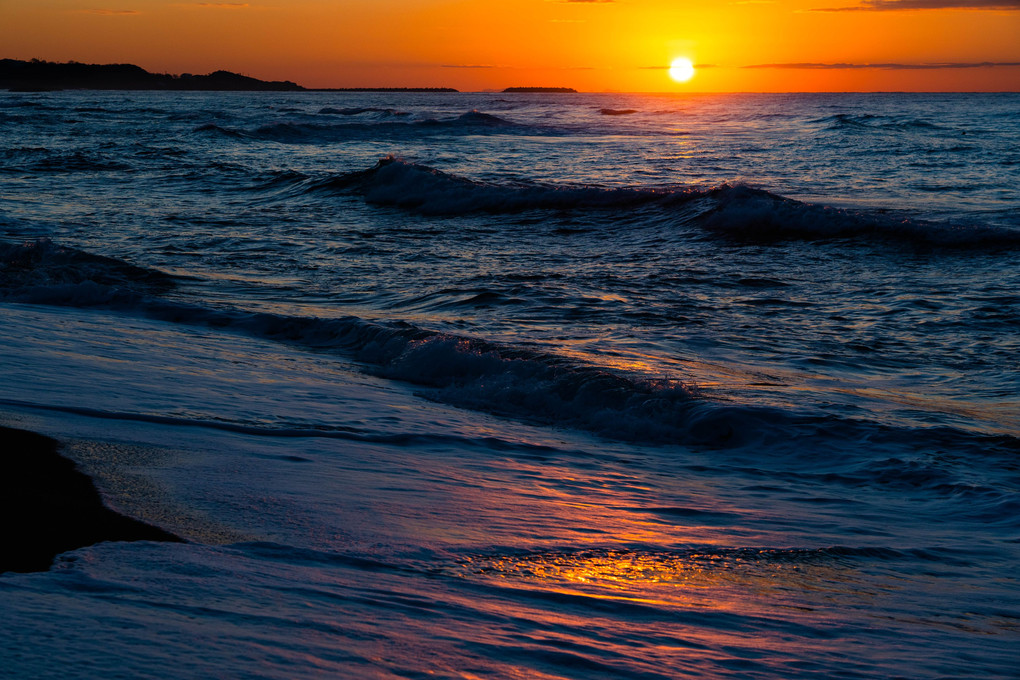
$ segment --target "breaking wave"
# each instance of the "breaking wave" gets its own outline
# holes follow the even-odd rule
[[[645,206],[658,212],[658,216],[679,225],[693,223],[710,233],[747,240],[822,239],[865,237],[903,241],[918,245],[957,248],[1020,246],[1020,230],[976,224],[957,224],[893,218],[884,215],[802,202],[748,186],[724,184],[716,187],[612,188],[593,186],[561,186],[532,183],[504,184],[477,181],[390,157],[380,160],[374,167],[321,180],[299,179],[302,191],[316,192],[334,190],[357,193],[370,203],[396,206],[419,214],[451,216],[474,213],[513,213],[534,210],[605,211],[611,219],[623,211]]]
[[[582,430],[611,439],[659,444],[688,444],[718,448],[771,446],[802,437],[881,440],[918,438],[918,431],[897,429],[830,416],[805,415],[762,406],[734,405],[706,399],[680,378],[655,378],[622,372],[543,351],[425,329],[409,323],[368,321],[354,316],[328,319],[204,307],[165,295],[175,289],[176,278],[154,270],[40,240],[21,244],[0,244],[0,300],[78,307],[97,306],[122,310],[159,320],[228,331],[337,354],[359,362],[368,373],[420,386],[423,396],[448,404],[539,424]],[[956,447],[973,446],[976,451],[1016,453],[1020,448],[1015,438],[982,436],[942,428],[925,432],[923,438]],[[969,490],[958,488],[949,480],[907,466],[900,475],[893,460],[888,469],[866,471],[863,484],[893,477],[955,495]],[[852,487],[862,480],[849,472],[843,483]]]
[[[371,373],[425,387],[427,397],[459,406],[531,421],[580,429],[620,440],[734,445],[757,435],[753,428],[780,418],[779,414],[716,406],[700,399],[680,381],[628,376],[542,352],[426,330],[407,323],[374,323],[355,317],[328,319],[206,308],[163,297],[174,285],[174,278],[160,272],[41,240],[22,244],[0,244],[0,300],[79,307],[102,306],[128,310],[161,320],[227,330],[315,349],[336,351],[365,365]]]

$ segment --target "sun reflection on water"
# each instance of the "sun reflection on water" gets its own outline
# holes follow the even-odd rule
[[[455,571],[464,577],[496,580],[506,585],[517,584],[562,592],[582,592],[587,596],[675,605],[679,604],[728,609],[737,606],[743,597],[766,596],[770,599],[782,598],[784,592],[845,592],[848,588],[859,592],[860,583],[850,564],[825,550],[722,548],[709,550],[653,551],[618,549],[531,553],[519,555],[476,555],[465,558]]]

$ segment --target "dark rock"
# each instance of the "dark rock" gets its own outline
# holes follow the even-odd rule
[[[159,528],[122,515],[104,506],[90,478],[78,470],[73,462],[59,454],[59,442],[29,431],[0,427],[0,505],[4,526],[0,547],[0,571],[26,572],[48,570],[57,554],[105,541],[182,541],[178,537]]]

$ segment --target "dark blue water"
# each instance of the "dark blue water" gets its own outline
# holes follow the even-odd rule
[[[0,596],[14,623],[1,652],[19,677],[44,677],[61,663],[85,663],[87,677],[158,677],[164,661],[188,653],[181,672],[196,677],[950,677],[1014,677],[1020,603],[1017,580],[1020,428],[1020,126],[1017,95],[662,95],[0,93],[0,403],[5,421],[59,437],[115,507],[191,539],[187,545],[107,544],[70,553],[50,573],[0,576]]]

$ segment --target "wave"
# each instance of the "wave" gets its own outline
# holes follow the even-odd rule
[[[454,216],[475,213],[503,214],[530,211],[605,211],[612,221],[624,211],[645,207],[656,212],[652,217],[679,227],[693,224],[710,233],[736,239],[760,241],[791,239],[821,240],[839,238],[870,238],[949,248],[1020,247],[1020,230],[984,225],[941,223],[919,220],[889,218],[884,215],[802,202],[749,186],[724,184],[713,188],[677,187],[655,188],[608,188],[596,186],[560,186],[531,183],[501,184],[477,181],[387,156],[369,169],[318,180],[301,179],[301,192],[341,191],[358,193],[370,203],[396,206],[419,214]]]
[[[405,322],[369,321],[358,317],[320,318],[204,306],[187,302],[185,283],[162,272],[43,241],[0,245],[0,300],[71,307],[99,307],[146,318],[268,340],[356,362],[365,373],[414,385],[419,396],[442,403],[531,424],[584,432],[611,440],[658,446],[684,445],[712,451],[730,451],[727,461],[790,484],[826,488],[831,492],[795,500],[806,503],[848,503],[860,489],[883,489],[946,501],[960,520],[1014,529],[1020,521],[1020,504],[1008,481],[1001,483],[972,474],[974,464],[1009,469],[1020,452],[1020,439],[1006,435],[981,434],[950,428],[913,428],[707,398],[681,378],[667,379],[621,371],[534,348],[435,331]],[[380,433],[328,422],[312,425],[283,419],[272,424],[152,413],[109,412],[80,407],[4,401],[13,406],[67,411],[89,417],[202,427],[272,438],[322,438],[406,446],[465,446],[523,456],[542,456],[544,451],[495,438],[394,432]],[[683,507],[634,507],[633,511],[652,513],[668,523],[728,524],[742,521],[741,516]],[[911,456],[916,451],[948,452],[937,456]],[[967,463],[952,464],[948,456]]]
[[[235,138],[249,138],[252,136],[242,131],[210,123],[197,126],[193,130],[194,133],[214,133]]]
[[[596,187],[560,187],[534,184],[520,185],[504,185],[481,182],[450,174],[426,166],[405,162],[389,157],[379,161],[374,167],[326,179],[308,187],[312,191],[331,190],[351,191],[363,195],[368,202],[396,206],[427,215],[455,215],[481,212],[498,213],[512,213],[535,209],[548,210],[610,208],[624,208],[662,200],[666,196],[658,192],[633,189],[604,189]]]
[[[148,295],[164,293],[176,285],[173,277],[158,271],[130,264],[116,259],[95,255],[69,247],[57,245],[47,238],[18,244],[0,243],[0,299],[28,303],[82,306],[136,303]]]
[[[815,120],[814,123],[825,125],[827,130],[834,131],[872,130],[898,130],[902,131],[921,130],[932,130],[939,131],[952,130],[953,128],[940,125],[925,120],[913,119],[904,120],[894,117],[869,114],[847,114],[841,113]]]
[[[54,106],[31,100],[15,100],[13,101],[6,101],[0,102],[0,108],[15,109],[32,109],[38,111],[63,111],[63,108]]]
[[[235,138],[242,138],[290,143],[312,143],[338,141],[368,137],[396,137],[430,135],[486,134],[558,134],[555,128],[522,125],[491,114],[473,110],[453,118],[429,118],[422,120],[391,120],[409,115],[389,109],[363,108],[359,109],[322,109],[319,113],[354,117],[367,113],[375,113],[378,119],[359,119],[355,122],[336,123],[280,122],[265,125],[253,130],[236,129],[209,123],[194,128],[193,132],[212,132]]]
[[[78,151],[67,154],[50,156],[32,164],[31,169],[40,172],[116,172],[133,170],[132,166],[122,162],[106,158],[97,154],[91,154]]]
[[[343,108],[325,107],[318,111],[318,115],[327,115],[356,116],[368,113],[377,114],[384,116],[397,116],[402,117],[411,115],[409,113],[390,108],[368,107],[347,107]]]
[[[19,148],[0,149],[0,160],[4,161],[0,172],[15,173],[31,172],[44,173],[106,172],[129,171],[133,169],[131,165],[112,159],[105,155],[94,152],[76,151],[68,153],[55,152],[49,149],[37,147],[17,147]]]
[[[423,396],[444,403],[537,424],[581,430],[615,440],[660,444],[684,444],[721,448],[780,446],[795,439],[816,438],[826,441],[889,441],[914,445],[918,440],[985,457],[997,452],[1014,457],[1020,448],[1016,438],[983,436],[952,430],[903,430],[828,415],[816,416],[751,405],[734,405],[706,399],[681,379],[664,379],[624,373],[546,352],[429,330],[404,322],[371,322],[354,316],[330,319],[204,307],[168,297],[179,281],[164,273],[40,240],[22,244],[0,244],[0,300],[78,307],[97,306],[127,311],[158,320],[222,330],[337,354],[360,363],[369,374],[418,385]],[[922,486],[950,496],[971,493],[949,480],[908,466],[900,472],[891,464],[831,482],[843,485],[886,483],[893,476],[905,485]],[[973,488],[984,505],[996,500]]]
[[[489,436],[471,437],[454,434],[397,432],[382,433],[342,426],[295,424],[282,423],[276,426],[263,424],[257,425],[223,420],[104,410],[81,406],[44,404],[13,399],[0,398],[0,405],[23,409],[79,415],[97,419],[187,427],[195,427],[273,439],[331,439],[363,443],[405,446],[429,446],[442,445],[455,448],[470,447],[504,453],[509,452],[524,457],[546,458],[552,453],[570,453],[546,445],[504,440]],[[288,456],[288,460],[295,460],[294,456]],[[297,460],[306,460],[297,456]]]
[[[373,323],[354,317],[327,319],[212,309],[168,299],[161,295],[173,288],[175,280],[167,274],[43,241],[0,245],[0,300],[79,307],[100,306],[129,310],[155,319],[221,329],[310,348],[335,351],[362,363],[371,373],[424,387],[428,397],[450,404],[529,421],[584,430],[622,441],[687,442],[730,446],[757,435],[753,428],[782,419],[778,413],[712,405],[700,399],[680,381],[629,376],[537,351],[426,330],[407,323]]]
[[[602,108],[598,111],[602,115],[613,116],[628,115],[633,114],[639,112],[635,109],[621,109]]]

